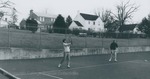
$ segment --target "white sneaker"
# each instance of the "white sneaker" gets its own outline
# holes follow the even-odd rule
[[[70,65],[66,66],[69,68],[70,68]]]
[[[59,69],[61,66],[61,64],[59,64],[58,67]]]
[[[108,60],[111,61],[111,59]]]
[[[117,59],[113,60],[116,61],[117,61]]]

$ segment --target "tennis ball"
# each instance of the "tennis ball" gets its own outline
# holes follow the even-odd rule
[[[149,60],[144,60],[146,62]]]

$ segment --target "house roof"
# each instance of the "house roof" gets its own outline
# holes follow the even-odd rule
[[[48,17],[56,18],[58,16],[56,15],[44,13],[41,13],[35,12],[35,13],[37,16]]]
[[[83,27],[83,25],[78,21],[74,21],[77,25]]]
[[[96,15],[87,14],[83,13],[80,13],[81,16],[86,20],[95,20],[99,17]]]
[[[127,24],[129,25],[125,25],[119,28],[119,30],[124,31],[129,31],[134,30],[134,28],[138,25],[136,24]]]

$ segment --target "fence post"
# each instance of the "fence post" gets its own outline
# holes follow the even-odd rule
[[[41,49],[41,40],[42,42],[41,37],[41,27],[40,29],[40,41],[39,39],[40,42],[39,49]]]
[[[147,37],[147,46],[149,46],[150,44],[149,40],[149,36],[147,35],[146,39]]]
[[[85,48],[87,48],[87,38],[86,40],[87,37],[85,35]]]
[[[9,41],[10,37],[10,32],[9,34],[10,30],[9,25],[8,26],[8,49],[10,46],[10,39]]]
[[[103,36],[102,39],[102,48],[104,48],[103,45]]]
[[[67,33],[66,30],[68,29],[64,29],[65,31],[65,39],[67,37]],[[63,29],[62,28],[62,30],[63,30]]]
[[[129,44],[129,33],[127,33],[128,35],[127,40],[128,38],[128,47],[130,47]]]

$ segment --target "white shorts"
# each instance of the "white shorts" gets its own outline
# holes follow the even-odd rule
[[[111,50],[111,53],[118,53],[118,49],[114,50]]]

